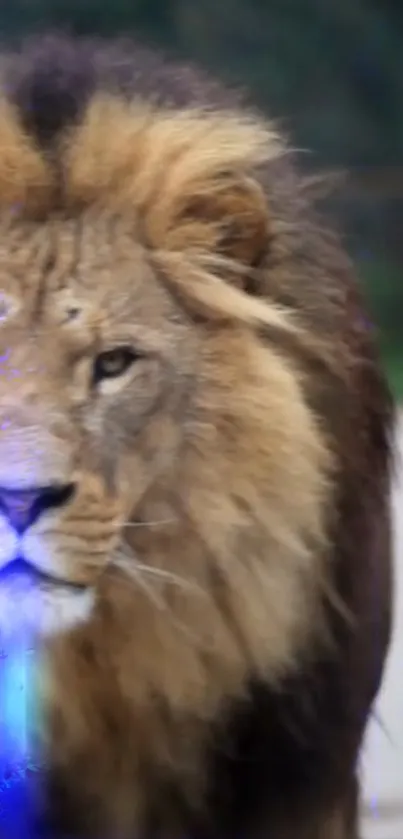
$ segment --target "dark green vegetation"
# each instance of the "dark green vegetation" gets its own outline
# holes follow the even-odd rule
[[[396,0],[17,0],[0,0],[0,26],[4,42],[45,25],[66,28],[79,33],[111,35],[130,31],[180,57],[195,59],[224,80],[250,88],[255,102],[278,118],[300,148],[313,150],[305,159],[310,168],[346,169],[352,175],[343,181],[332,206],[348,236],[348,247],[357,261],[375,318],[381,328],[382,347],[394,387],[403,394],[403,330],[400,325],[403,301],[403,2]]]

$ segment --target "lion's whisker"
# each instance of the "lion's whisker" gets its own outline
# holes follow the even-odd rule
[[[178,586],[183,589],[199,593],[205,597],[205,593],[201,587],[195,583],[172,572],[162,569],[140,564],[136,560],[136,566],[140,571],[165,580]]]
[[[150,572],[156,576],[169,577],[169,581],[177,584],[183,588],[183,583],[189,583],[173,573],[167,572],[162,569],[151,568],[137,561],[134,557],[128,555],[122,550],[115,558],[115,564],[123,570],[134,582],[140,586],[145,594],[156,607],[160,611],[165,611],[171,624],[190,640],[193,643],[200,644],[200,639],[198,635],[190,630],[188,626],[180,620],[175,617],[170,608],[168,602],[164,601],[160,593],[155,590],[152,585],[148,585],[144,578],[144,572]],[[203,593],[201,589],[197,587],[198,593]]]
[[[166,611],[168,606],[159,593],[149,585],[144,579],[142,573],[137,573],[138,569],[135,562],[131,561],[123,552],[115,556],[115,565],[125,572],[135,582],[139,585],[150,600],[160,611]]]
[[[165,519],[146,521],[129,521],[122,524],[124,525],[118,525],[118,527],[122,527],[124,529],[130,528],[153,527],[175,523],[176,519],[174,518],[168,518],[170,519]]]
[[[148,575],[151,577],[157,578],[177,586],[182,589],[196,593],[205,596],[203,589],[195,583],[172,572],[165,569],[157,568],[153,566],[149,566],[143,563],[139,563],[135,556],[128,556],[123,552],[117,555],[115,559],[115,564],[131,576],[136,582],[139,581],[141,575]]]
[[[143,590],[149,599],[156,607],[160,611],[168,611],[168,605],[163,598],[152,586],[148,585],[141,574],[135,577],[137,583]]]

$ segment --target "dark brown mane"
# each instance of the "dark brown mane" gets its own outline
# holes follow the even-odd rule
[[[205,73],[189,66],[173,64],[155,52],[127,39],[122,39],[112,44],[101,39],[76,39],[57,33],[27,39],[23,41],[18,52],[4,58],[5,71],[3,83],[7,98],[17,105],[24,124],[40,143],[48,145],[60,131],[73,122],[78,122],[90,98],[99,90],[118,93],[131,99],[135,95],[159,105],[177,108],[196,107],[232,107],[239,104],[240,98],[238,93],[225,90]]]

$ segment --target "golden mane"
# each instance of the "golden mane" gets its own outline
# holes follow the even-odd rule
[[[0,103],[0,208],[6,210],[10,208],[23,213],[36,214],[41,211],[49,211],[54,181],[53,172],[36,146],[33,140],[23,129],[16,108],[6,100],[2,99]]]
[[[310,353],[326,356],[326,351],[316,338],[300,329],[294,315],[278,304],[244,293],[242,289],[243,277],[254,272],[253,257],[271,241],[270,210],[256,176],[262,167],[286,153],[286,148],[271,124],[242,112],[193,109],[177,110],[151,105],[140,100],[129,103],[115,96],[100,94],[92,99],[80,124],[65,131],[58,144],[57,155],[48,160],[21,124],[16,109],[5,100],[0,105],[0,206],[41,218],[57,209],[71,214],[95,207],[139,218],[145,242],[150,247],[155,264],[197,311],[210,317],[238,321],[284,334]],[[232,247],[221,247],[230,229],[232,237]],[[231,276],[232,283],[222,281]]]
[[[359,740],[381,672],[389,628],[388,602],[390,403],[362,306],[339,242],[317,226],[301,178],[285,160],[288,148],[269,121],[229,108],[180,107],[155,104],[147,93],[127,101],[119,94],[94,93],[103,82],[101,54],[95,80],[86,80],[87,64],[77,51],[44,44],[33,58],[24,59],[11,101],[0,101],[0,203],[5,271],[12,286],[14,257],[26,232],[19,215],[47,245],[51,223],[62,231],[60,255],[56,235],[54,253],[66,266],[66,290],[81,280],[94,296],[94,312],[101,320],[105,295],[123,307],[134,302],[132,326],[152,327],[170,346],[159,375],[169,395],[145,403],[142,373],[100,405],[93,448],[88,417],[95,415],[92,391],[82,419],[69,423],[80,470],[78,491],[61,515],[58,544],[66,544],[66,565],[96,557],[96,600],[91,618],[46,642],[39,689],[45,711],[41,733],[53,777],[77,825],[112,835],[221,835],[230,839],[238,830],[237,808],[256,829],[239,826],[240,835],[345,836],[356,791],[353,783]],[[61,280],[54,264],[39,250],[40,278],[46,272],[34,310],[46,309],[45,292]],[[29,375],[27,392],[12,380],[13,399],[29,413],[37,385],[40,403],[42,378]],[[64,377],[59,384],[56,351],[55,393],[65,395],[68,415],[79,403]],[[49,357],[63,344],[56,321],[43,345]],[[24,288],[36,285],[34,266],[24,251]],[[111,515],[110,483],[123,512]],[[123,330],[111,304],[109,319],[119,337]],[[113,399],[116,437],[106,417]],[[41,449],[48,452],[55,437],[52,426]],[[26,337],[17,330],[16,345],[27,349]],[[142,85],[136,70],[130,78],[141,95]],[[110,451],[117,479],[102,456]],[[15,223],[18,247],[6,229]],[[128,406],[127,432],[119,421]],[[53,80],[64,76],[64,91]]]
[[[224,256],[219,250],[223,226],[237,220],[247,247],[256,235],[264,240],[267,232],[265,202],[254,183],[247,179],[257,168],[285,153],[278,134],[261,120],[245,117],[244,113],[195,110],[175,111],[139,102],[128,104],[113,97],[98,96],[93,100],[80,127],[69,139],[65,153],[67,203],[89,206],[100,203],[114,209],[121,207],[138,213],[146,240],[155,251],[155,257],[166,274],[178,283],[182,291],[196,297],[198,304],[221,317],[241,318],[293,330],[284,313],[268,307],[260,301],[238,294],[236,288],[217,282],[225,270],[242,274],[248,266]]]

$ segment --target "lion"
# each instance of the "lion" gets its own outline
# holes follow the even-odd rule
[[[53,836],[159,839],[357,839],[358,757],[365,727],[381,679],[390,633],[390,482],[392,458],[393,403],[379,362],[376,338],[349,260],[337,235],[322,222],[289,143],[272,122],[196,69],[175,65],[131,42],[103,42],[40,34],[1,59],[0,142],[1,341],[0,414],[0,631],[5,640],[24,629],[39,643],[40,744],[45,764],[43,801],[37,819]]]

